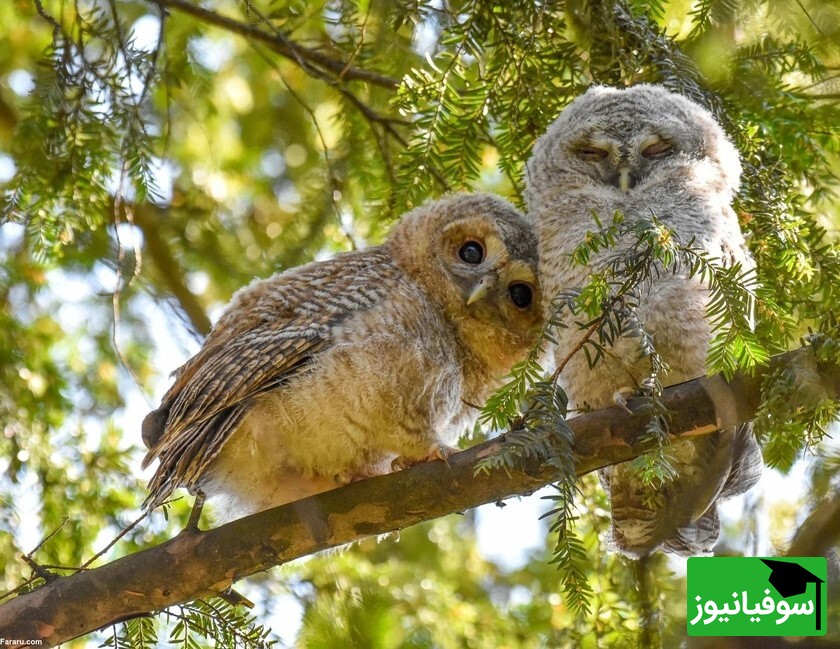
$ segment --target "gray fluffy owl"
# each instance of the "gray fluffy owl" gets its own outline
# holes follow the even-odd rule
[[[593,211],[607,224],[618,209],[629,219],[656,215],[686,243],[693,238],[696,245],[727,265],[738,261],[745,269],[754,266],[731,205],[741,170],[736,150],[709,112],[691,101],[658,86],[642,84],[625,89],[593,87],[569,104],[536,144],[527,166],[527,201],[539,238],[540,274],[546,304],[560,292],[585,285],[589,274],[609,252],[593,256],[588,267],[572,265],[569,255],[595,227]],[[643,556],[658,547],[679,554],[709,553],[720,535],[716,500],[745,492],[758,481],[762,467],[761,455],[749,424],[672,446],[673,464],[679,476],[651,499],[651,487],[641,484],[629,463],[603,469],[600,476],[610,496],[612,511],[610,546],[630,556]],[[674,384],[703,375],[711,331],[706,311],[710,293],[698,278],[661,273],[641,299],[637,314],[669,369],[664,384]],[[615,346],[591,371],[583,354],[576,354],[559,377],[573,404],[602,408],[613,405],[614,395],[646,378],[650,362],[641,359],[637,338],[617,338]],[[583,334],[574,326],[556,331],[555,360],[565,359]]]
[[[149,506],[158,505],[179,485],[209,496],[224,496],[222,519],[234,518],[337,487],[353,480],[390,471],[392,467],[444,456],[479,413],[471,404],[481,404],[514,363],[527,353],[541,324],[535,235],[524,217],[505,201],[486,195],[456,195],[426,204],[403,217],[383,245],[305,265],[251,284],[236,294],[198,353],[175,372],[176,381],[143,424],[143,440],[149,448],[144,467],[156,458],[161,461],[150,483]]]

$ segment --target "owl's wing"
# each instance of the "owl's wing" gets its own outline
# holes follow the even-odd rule
[[[161,463],[149,485],[150,493],[146,505],[157,506],[179,485],[195,486],[197,480],[247,414],[254,397],[279,387],[299,373],[332,343],[334,328],[351,314],[368,309],[381,299],[397,271],[382,248],[339,256],[332,260],[314,263],[251,285],[238,294],[200,351],[176,372],[176,381],[164,396],[159,408],[146,417],[143,424],[143,439],[150,448],[143,462],[144,467],[158,457]]]

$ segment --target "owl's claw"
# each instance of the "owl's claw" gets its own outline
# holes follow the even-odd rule
[[[620,388],[613,393],[613,400],[616,405],[631,415],[638,414],[649,408],[649,400],[654,394],[654,388],[645,381],[640,385],[636,387],[625,386]],[[635,403],[630,404],[632,398],[635,398]]]
[[[631,415],[635,413],[628,407],[628,398],[636,395],[636,388],[622,387],[613,393],[613,400],[616,405],[624,410]]]
[[[449,467],[449,457],[453,454],[459,452],[460,448],[444,445],[436,445],[431,454],[427,456],[426,461],[441,460]]]
[[[335,482],[341,486],[345,486],[351,483],[359,481],[378,475],[377,473],[367,472],[363,470],[359,471],[347,471],[336,474],[334,477]]]
[[[392,471],[397,471],[425,462],[441,460],[449,467],[449,463],[448,459],[453,453],[457,453],[460,449],[453,447],[444,445],[436,444],[427,456],[420,458],[414,458],[406,456],[397,456],[391,463]]]

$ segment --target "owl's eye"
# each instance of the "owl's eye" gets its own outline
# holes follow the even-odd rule
[[[659,141],[646,147],[642,152],[643,156],[649,159],[657,159],[669,156],[673,151],[673,147],[670,143],[663,141]]]
[[[461,260],[467,264],[476,265],[481,263],[484,259],[484,248],[478,241],[470,240],[463,244],[458,251],[458,255]]]
[[[522,308],[530,306],[533,300],[533,291],[532,287],[525,283],[518,282],[510,285],[508,291],[511,299],[515,306]]]
[[[576,149],[576,153],[579,158],[585,161],[593,162],[603,160],[608,156],[608,152],[601,148],[589,146],[583,146]]]

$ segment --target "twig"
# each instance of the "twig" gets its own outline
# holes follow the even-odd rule
[[[137,238],[132,230],[132,247],[135,257],[135,264],[133,273],[125,280],[123,274],[123,263],[125,259],[125,250],[119,230],[121,210],[125,212],[126,220],[130,225],[134,225],[133,206],[124,203],[123,196],[123,188],[126,182],[127,170],[127,163],[123,157],[118,185],[114,195],[113,207],[114,229],[114,235],[117,245],[117,261],[115,271],[115,281],[112,299],[113,324],[112,329],[112,344],[120,362],[131,378],[139,393],[143,394],[142,385],[137,375],[131,366],[119,342],[119,337],[121,318],[121,297],[123,288],[130,286],[131,282],[140,274],[142,267],[142,257]]]
[[[338,227],[348,240],[352,250],[356,250],[358,246],[352,235],[344,226],[336,199],[336,191],[339,185],[338,177],[330,157],[330,150],[325,137],[314,110],[291,85],[275,63],[267,58],[259,48],[254,47],[255,52],[263,58],[267,64],[272,65],[289,94],[301,107],[311,119],[324,153],[324,161],[326,166],[325,177],[329,200]]]
[[[372,8],[373,3],[368,1],[364,19],[361,24],[359,41],[348,59],[344,69],[338,74],[339,80],[343,80],[346,72],[351,66],[363,48],[364,44],[364,40],[368,22]]]
[[[121,539],[144,519],[149,516],[150,511],[144,510],[140,516],[123,529],[102,549],[84,563],[78,570],[86,570],[94,561],[102,556]]]
[[[483,408],[480,406],[474,403],[462,398],[461,400],[464,404],[473,409],[481,411]]]
[[[46,567],[41,565],[34,560],[33,556],[42,546],[59,532],[69,520],[69,516],[64,516],[60,525],[40,541],[29,553],[20,556],[30,567],[37,576],[47,582],[51,581],[58,576],[49,572]]]
[[[298,63],[305,61],[331,73],[336,79],[357,80],[364,81],[393,90],[399,86],[400,80],[389,76],[351,66],[345,62],[331,57],[317,50],[298,44],[277,32],[273,35],[257,28],[189,3],[184,0],[145,0],[161,8],[172,9],[186,13],[205,22],[222,28],[261,43],[283,56]]]
[[[623,300],[626,294],[642,283],[642,280],[633,280],[636,274],[648,266],[653,252],[648,248],[645,252],[627,272],[623,273],[625,280],[616,292],[610,299],[608,306],[602,309],[603,313],[590,326],[580,341],[561,362],[551,376],[550,383],[556,383],[561,373],[572,357],[580,351],[612,310],[615,305]]]
[[[814,28],[820,35],[824,37],[826,36],[820,27],[816,22],[803,4],[801,0],[795,0],[797,4],[806,16]]]
[[[36,577],[31,577],[13,589],[4,593],[0,594],[0,602],[22,591],[32,584],[36,579]]]
[[[395,182],[395,176],[387,143],[375,126],[380,126],[383,133],[397,140],[403,147],[407,147],[408,143],[392,124],[402,124],[408,126],[409,121],[383,116],[369,106],[339,80],[332,79],[319,70],[313,68],[303,61],[298,61],[299,65],[313,77],[323,80],[352,103],[355,108],[360,111],[368,122],[375,138],[389,176]],[[313,110],[291,87],[277,65],[266,57],[259,48],[254,47],[255,52],[269,64],[273,66],[290,94],[309,115],[313,122],[322,145],[329,174],[327,179],[331,190],[334,190],[336,183],[336,175],[329,158],[329,150]],[[339,227],[349,240],[353,250],[357,249],[357,245],[351,233],[347,231],[342,222],[335,200],[331,198],[333,208],[338,220]],[[264,23],[268,24],[279,37],[287,38],[257,9],[249,4],[249,9]],[[445,185],[445,181],[436,170],[432,169],[432,173]],[[344,70],[340,76],[344,77]]]
[[[54,37],[58,37],[62,33],[63,29],[61,25],[51,14],[47,13],[42,4],[41,0],[33,0],[37,13],[45,20],[53,26],[54,32]]]
[[[235,607],[240,605],[250,609],[254,609],[254,603],[243,595],[232,588],[228,588],[217,596]],[[218,612],[218,611],[214,606],[204,599],[205,604],[209,607]]]
[[[30,567],[35,574],[46,582],[49,582],[55,579],[58,575],[49,572],[28,555],[21,555],[21,557]]]
[[[70,517],[66,516],[63,516],[62,521],[59,526],[40,541],[27,555],[31,557],[36,552],[48,541],[59,532],[68,521]]]
[[[557,382],[561,373],[568,363],[585,345],[592,335],[598,328],[602,322],[602,318],[598,318],[587,330],[585,334],[566,357],[562,360],[551,376],[550,381],[553,384]]]

